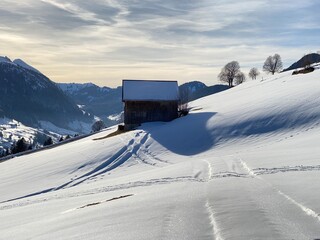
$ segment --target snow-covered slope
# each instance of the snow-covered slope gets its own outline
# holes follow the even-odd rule
[[[10,64],[14,66],[18,66],[25,69],[33,71],[37,73],[42,74],[40,71],[33,67],[28,64],[21,59],[16,59],[12,61],[6,56],[0,56],[0,63],[5,63]]]
[[[42,74],[41,72],[28,64],[21,59],[16,59],[12,62],[15,64],[23,68],[36,72]]]
[[[318,184],[320,177],[320,149],[318,145],[320,138],[320,69],[312,73],[292,76],[288,72],[280,74],[263,81],[251,81],[226,91],[200,99],[192,103],[193,109],[189,115],[169,123],[145,123],[140,129],[109,138],[103,138],[116,129],[111,128],[90,137],[55,148],[16,158],[0,164],[0,236],[4,239],[315,239],[320,237],[320,194]]]

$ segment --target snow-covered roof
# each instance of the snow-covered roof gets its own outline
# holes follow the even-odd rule
[[[175,101],[179,100],[179,94],[178,85],[177,81],[173,81],[151,80],[123,80],[123,85],[122,83],[123,89],[122,100],[125,101]]]

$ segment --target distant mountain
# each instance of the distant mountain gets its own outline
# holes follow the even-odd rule
[[[192,82],[188,82],[183,84],[179,86],[179,90],[182,91],[188,90],[190,93],[194,93],[202,89],[207,88],[207,86],[203,83],[199,81],[190,81]]]
[[[122,99],[122,87],[113,88],[105,87],[100,87],[92,83],[86,83],[82,84],[76,83],[57,83],[57,87],[58,86],[75,102],[85,111],[100,118],[104,121],[107,126],[114,125],[117,121],[113,121],[108,118],[110,115],[119,114],[123,110]]]
[[[305,63],[307,63],[311,64],[320,62],[320,54],[315,53],[311,53],[304,56],[299,60],[291,65],[291,66],[283,70],[284,71],[295,70],[293,69],[301,68],[305,66]]]
[[[7,57],[0,57],[0,116],[5,117],[19,121],[26,125],[34,127],[40,127],[44,125],[56,126],[60,128],[69,129],[79,132],[87,132],[89,127],[92,123],[93,117],[79,109],[72,99],[71,99],[58,88],[56,84],[37,70],[20,59],[12,61]]]
[[[185,83],[179,86],[180,96],[182,98],[182,102],[191,101],[195,100],[199,98],[213,94],[229,89],[230,87],[226,85],[222,85],[220,84],[211,86],[207,86],[203,83],[198,81],[193,81],[191,82]]]
[[[200,98],[210,95],[215,94],[229,89],[231,88],[227,85],[217,84],[216,85],[210,86],[207,87],[198,91],[191,95],[191,99],[190,101]]]
[[[57,83],[58,86],[66,93],[72,95],[87,95],[85,96],[92,95],[101,95],[110,92],[112,89],[108,87],[100,87],[92,83],[86,83],[82,84],[78,83]]]

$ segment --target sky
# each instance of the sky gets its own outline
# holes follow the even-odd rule
[[[212,85],[217,83],[218,75],[224,65],[231,61],[238,61],[243,72],[247,73],[253,66],[261,70],[266,57],[277,53],[281,55],[284,67],[287,67],[307,53],[320,51],[320,0],[314,0],[184,0],[25,0],[14,1],[8,0],[0,0],[0,55],[13,59],[20,58],[39,70],[55,82],[92,82],[98,85],[113,87],[121,85],[122,79],[156,79],[177,80],[181,83],[196,80]]]

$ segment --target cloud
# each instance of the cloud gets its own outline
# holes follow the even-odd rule
[[[94,81],[101,85],[119,85],[122,77],[130,78],[139,77],[149,78],[153,76],[160,78],[168,77],[187,80],[197,79],[207,81],[214,81],[221,67],[229,61],[237,60],[246,68],[253,66],[260,67],[267,56],[277,52],[281,54],[285,63],[289,64],[310,51],[317,51],[317,43],[320,35],[319,24],[319,4],[312,0],[299,1],[255,0],[236,1],[232,0],[183,0],[94,0],[90,1],[78,0],[28,0],[14,1],[2,0],[0,4],[0,49],[7,51],[1,54],[19,58],[24,58],[56,81]]]
[[[10,3],[6,1],[0,3],[1,14],[0,16],[1,22],[7,25],[17,27],[18,29],[27,31],[30,30],[34,31],[37,30],[36,26],[41,30],[45,30],[47,29],[59,31],[69,31],[83,27],[99,25],[111,25],[115,23],[113,18],[118,14],[119,10],[111,6],[101,4],[97,1],[84,2],[76,1],[67,1],[69,2],[52,0],[30,1],[30,0],[23,3],[25,4]]]
[[[62,16],[65,18],[68,17],[75,18],[79,21],[88,25],[110,25],[115,23],[113,17],[117,15],[119,11],[119,9],[103,4],[99,1],[68,1],[68,2],[53,0],[42,0],[40,1],[49,5],[42,8],[48,8],[46,12],[51,15],[52,11],[52,7],[57,9],[56,11],[60,10],[60,14],[53,12],[53,16],[57,17]],[[49,19],[48,23],[53,23],[52,19]],[[67,22],[72,22],[69,18]],[[69,14],[63,14],[67,12]]]

